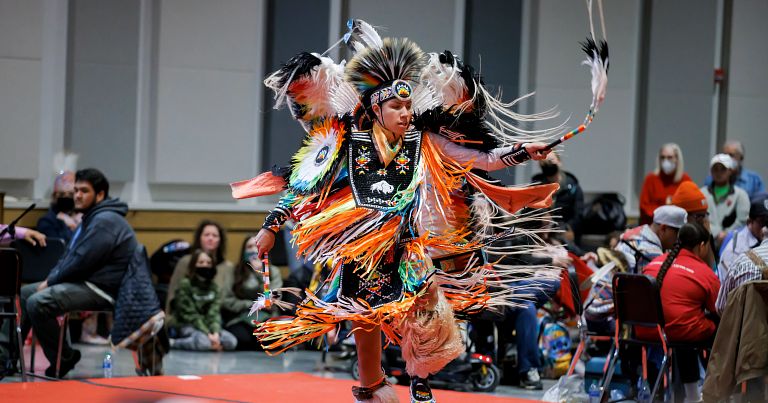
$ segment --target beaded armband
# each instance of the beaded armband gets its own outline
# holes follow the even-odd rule
[[[284,207],[278,206],[270,212],[265,219],[262,228],[270,231],[276,234],[280,229],[280,228],[290,216],[290,211]]]
[[[501,156],[501,160],[505,165],[510,166],[518,165],[527,161],[531,159],[531,155],[527,151],[525,148],[525,144],[519,143],[514,145],[512,150],[508,153]]]

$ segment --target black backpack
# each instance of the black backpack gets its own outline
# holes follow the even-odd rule
[[[626,228],[627,218],[624,209],[625,199],[620,194],[614,193],[606,193],[598,196],[591,204],[586,207],[584,211],[582,227],[583,233],[592,234],[608,234],[614,231],[622,231]]]

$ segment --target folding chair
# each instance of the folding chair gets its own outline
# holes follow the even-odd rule
[[[612,341],[613,335],[607,335],[589,331],[584,314],[585,307],[582,303],[579,291],[580,286],[575,285],[571,277],[571,285],[574,307],[577,314],[577,328],[579,332],[579,341],[568,371],[567,376],[572,375],[586,347],[587,341]],[[614,344],[608,354],[610,357],[613,352]],[[606,359],[606,368],[609,362]],[[602,388],[605,385],[597,385]],[[587,305],[592,301],[590,300]]]
[[[8,318],[13,318],[15,322],[16,337],[18,344],[18,351],[23,383],[27,381],[24,361],[23,356],[23,342],[21,334],[21,318],[20,295],[22,258],[16,249],[8,248],[0,248],[0,303],[4,307],[0,314],[0,320],[4,320]],[[13,340],[13,327],[9,325],[9,341]]]
[[[650,395],[655,397],[663,378],[666,388],[670,378],[668,373],[670,365],[671,353],[664,330],[665,323],[659,290],[654,278],[643,274],[623,273],[616,273],[613,278],[613,287],[614,305],[616,316],[615,342],[611,359],[601,385],[609,385],[614,372],[621,345],[640,345],[642,349],[642,357],[643,379],[647,380],[647,371],[646,348],[650,346],[660,346],[663,351],[662,363]],[[650,327],[657,329],[660,341],[639,340],[631,336],[633,332],[630,329],[629,338],[620,338],[622,325]],[[601,390],[601,403],[607,402],[609,395],[606,387]]]
[[[46,238],[46,247],[34,246],[27,242],[16,240],[11,243],[11,246],[21,254],[22,262],[21,279],[22,283],[31,283],[43,281],[47,278],[50,272],[55,266],[66,250],[65,242],[61,239],[57,238]]]

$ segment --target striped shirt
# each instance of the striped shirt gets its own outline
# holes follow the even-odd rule
[[[728,294],[743,284],[752,281],[761,280],[762,276],[761,268],[756,265],[747,254],[741,254],[734,262],[721,280],[721,286],[716,303],[717,310],[721,315],[726,306]],[[765,238],[760,245],[751,250],[758,256],[768,265],[768,238]]]

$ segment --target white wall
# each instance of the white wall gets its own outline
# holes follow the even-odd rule
[[[294,32],[281,24],[270,34],[267,23],[273,0],[127,0],[103,2],[92,0],[0,0],[0,190],[18,197],[45,199],[52,179],[52,153],[68,147],[83,154],[80,165],[98,165],[111,176],[118,196],[131,201],[134,208],[171,208],[253,209],[261,206],[253,202],[232,202],[226,183],[252,176],[265,164],[263,130],[275,131],[265,113],[271,106],[261,83],[270,63],[284,61],[282,52],[270,52],[269,45],[293,42],[291,54],[301,51],[302,37],[284,40]],[[715,65],[718,1],[604,1],[611,54],[611,67],[607,100],[588,132],[564,145],[565,167],[578,176],[586,193],[617,191],[628,197],[630,213],[635,212],[639,180],[650,168],[659,143],[674,140],[683,144],[687,164],[695,179],[703,178],[715,134],[712,125],[712,71]],[[537,90],[532,109],[540,110],[557,105],[574,127],[580,123],[590,103],[589,71],[579,64],[584,57],[578,43],[588,34],[588,22],[583,2],[568,0],[547,1],[523,0],[522,43],[502,34],[492,48],[500,54],[521,46],[521,90]],[[763,20],[768,7],[763,0],[734,1],[733,30],[730,59],[727,137],[746,141],[748,166],[766,176],[768,161],[761,156],[768,147],[762,115],[768,104],[768,49],[764,42],[768,32]],[[465,37],[474,31],[466,29],[468,4],[464,0],[392,1],[328,0],[328,29],[317,33],[310,50],[321,51],[322,45],[334,42],[348,17],[363,18],[386,29],[382,34],[412,37],[427,51],[476,49]],[[641,29],[650,29],[650,53],[647,76],[640,73]],[[280,8],[294,4],[296,21],[312,18],[298,0],[280,0]],[[515,177],[526,181],[536,168],[531,163]],[[650,21],[641,22],[643,6],[651,5]],[[281,146],[284,133],[277,133],[268,146]],[[643,89],[648,89],[647,105],[637,103]],[[497,57],[486,49],[481,50],[485,59]],[[268,35],[280,35],[280,40],[269,42]],[[132,18],[115,20],[123,12]],[[640,134],[641,121],[647,130]]]
[[[768,178],[768,135],[766,131],[766,111],[768,111],[768,43],[768,25],[765,20],[768,15],[768,2],[761,0],[740,0],[734,2],[732,40],[729,79],[729,93],[727,129],[726,138],[743,141],[746,149],[745,165],[761,174],[764,181]]]
[[[640,11],[639,2],[629,0],[605,2],[605,17],[610,49],[610,65],[607,98],[592,124],[586,132],[571,139],[561,148],[565,169],[575,174],[585,192],[619,192],[628,197],[630,209],[635,208],[631,178],[634,171],[634,160],[636,113],[639,19]],[[579,65],[586,58],[579,43],[585,40],[589,30],[588,15],[581,1],[537,2],[538,14],[534,27],[536,42],[534,68],[530,74],[533,81],[531,89],[536,91],[534,109],[539,112],[557,105],[561,113],[561,121],[570,116],[569,125],[572,129],[582,123],[591,102],[590,73],[586,66]],[[595,16],[596,35],[599,40],[599,19]]]
[[[263,29],[257,22],[261,20],[262,7],[259,2],[245,0],[209,1],[163,0],[159,9],[157,95],[153,169],[150,173],[151,184],[226,184],[254,171],[254,150],[257,146],[255,131],[254,114],[257,94],[253,90],[262,77],[256,75],[259,63],[256,42]]]
[[[40,111],[40,88],[42,45],[42,30],[43,18],[41,1],[0,0],[0,179],[36,179],[39,173],[36,155],[39,153]],[[0,182],[0,190],[14,188],[14,184]]]

